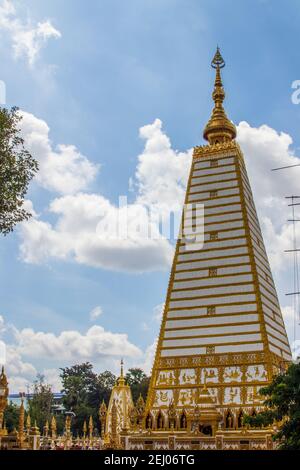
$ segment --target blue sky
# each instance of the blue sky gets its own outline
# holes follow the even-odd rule
[[[9,26],[0,10],[1,64],[0,79],[6,82],[8,106],[17,105],[29,115],[47,123],[50,129],[49,136],[53,150],[59,144],[72,145],[94,165],[101,165],[97,174],[82,191],[86,194],[99,194],[113,205],[117,203],[119,195],[126,194],[131,202],[136,198],[135,191],[129,191],[129,179],[134,177],[140,155],[145,153],[145,142],[152,138],[139,138],[139,129],[160,119],[162,123],[162,133],[170,138],[172,148],[182,152],[184,159],[188,159],[187,149],[203,143],[202,130],[212,110],[211,95],[214,74],[209,65],[218,43],[227,63],[223,73],[227,113],[236,124],[245,120],[254,130],[266,125],[277,132],[269,151],[272,157],[283,132],[291,136],[294,143],[283,145],[282,164],[299,152],[300,107],[291,103],[291,83],[299,77],[299,53],[298,49],[300,10],[298,1],[273,2],[266,0],[223,1],[173,0],[63,0],[25,1],[2,2],[2,7],[11,3],[16,8]],[[164,302],[169,274],[167,262],[161,269],[133,272],[123,265],[123,269],[107,269],[76,261],[73,256],[49,256],[36,263],[25,261],[19,250],[24,235],[18,230],[13,234],[0,239],[0,312],[7,326],[5,334],[20,362],[28,365],[15,371],[15,387],[20,387],[36,371],[53,370],[74,359],[45,358],[16,344],[16,336],[25,328],[58,336],[64,331],[75,330],[83,335],[94,324],[90,319],[90,311],[101,305],[102,313],[94,322],[110,333],[128,334],[128,342],[144,353],[153,342],[160,326],[153,309]],[[275,224],[277,205],[262,204],[261,214],[274,221],[275,235],[265,234],[273,247],[281,240],[289,241],[282,227],[287,217],[282,194],[276,194],[276,186],[290,183],[297,188],[297,174],[275,176],[269,187],[274,189],[273,197],[280,197],[282,219]],[[55,30],[40,43],[34,61],[29,64],[28,49],[23,48],[17,58],[13,48],[21,36],[16,37],[13,28],[17,19],[18,31],[34,29],[39,22],[49,21]],[[61,194],[33,181],[28,196],[42,221],[55,224],[58,216],[49,210],[49,204]],[[274,260],[274,273],[283,307],[290,307],[284,293],[292,288],[289,272]],[[100,370],[110,366],[114,369],[121,353],[85,356]],[[259,186],[259,165],[253,159],[250,164],[254,187]],[[255,148],[252,141],[254,133],[248,133],[244,142],[250,157]],[[269,179],[272,160],[266,159],[264,169]],[[127,363],[134,364],[135,353],[133,349]],[[142,356],[137,362],[142,363],[146,358]],[[264,143],[263,130],[259,130]]]

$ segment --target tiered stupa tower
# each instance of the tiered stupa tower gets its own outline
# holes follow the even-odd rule
[[[290,348],[258,219],[242,152],[235,140],[236,128],[228,118],[223,107],[225,95],[221,78],[221,69],[225,64],[218,48],[211,65],[216,71],[213,94],[214,108],[203,134],[209,145],[195,148],[186,193],[183,233],[185,228],[192,225],[202,231],[203,220],[194,219],[190,204],[204,204],[204,244],[192,246],[182,238],[178,240],[173,262],[146,408],[145,428],[167,429],[169,406],[176,409],[179,422],[192,422],[195,408],[201,405],[201,397],[203,385],[214,400],[221,417],[221,429],[241,427],[243,413],[255,413],[261,405],[261,398],[258,393],[291,358]]]

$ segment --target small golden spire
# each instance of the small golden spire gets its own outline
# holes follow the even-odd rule
[[[87,430],[87,426],[86,419],[83,424],[83,430],[84,438],[86,436]]]
[[[119,386],[123,386],[125,385],[125,381],[123,368],[124,364],[123,359],[121,359],[121,368],[120,375],[117,381],[117,385]]]
[[[56,438],[57,430],[57,425],[55,416],[53,416],[51,422],[51,430],[52,438],[54,439]]]
[[[228,118],[223,107],[223,103],[225,96],[221,76],[221,68],[225,67],[225,62],[220,52],[219,48],[218,46],[211,65],[216,70],[216,74],[213,94],[212,95],[215,105],[213,109],[212,114],[203,132],[203,136],[211,145],[233,140],[236,136],[236,129],[233,123]]]
[[[93,420],[92,416],[90,416],[89,421],[89,435],[91,439],[92,437],[94,427]]]
[[[31,424],[31,419],[30,414],[27,415],[26,424],[27,434],[31,433],[30,432]]]

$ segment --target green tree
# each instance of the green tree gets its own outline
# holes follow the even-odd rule
[[[107,406],[108,404],[112,389],[115,384],[117,379],[116,376],[109,371],[105,371],[99,374],[91,389],[88,397],[90,405],[98,410],[100,405],[104,399]]]
[[[18,429],[19,423],[19,408],[15,402],[14,404],[11,400],[10,402],[7,406],[4,413],[4,421],[6,425],[8,432],[12,432],[15,428]]]
[[[273,382],[268,386],[260,389],[260,394],[266,397],[264,404],[266,409],[258,414],[254,417],[248,416],[244,418],[245,424],[258,427],[267,426],[274,424],[278,424],[278,431],[274,436],[274,440],[279,441],[279,448],[289,450],[300,450],[300,364],[291,364],[285,373],[282,373],[273,378]]]
[[[126,383],[130,386],[132,392],[133,400],[135,403],[141,393],[143,397],[145,401],[146,399],[150,381],[150,377],[147,377],[147,376],[142,369],[138,368],[130,368],[127,373],[125,379],[126,379]]]
[[[38,169],[38,163],[25,148],[24,144],[24,140],[21,135],[19,124],[23,117],[18,113],[18,109],[15,107],[10,110],[4,108],[0,108],[0,233],[5,235],[12,231],[16,224],[22,221],[30,219],[31,214],[24,207],[24,198],[28,189],[29,183]]]
[[[47,420],[50,423],[52,413],[53,399],[53,394],[51,386],[45,382],[44,376],[39,374],[34,384],[33,389],[33,393],[32,397],[28,399],[28,412],[30,415],[32,423],[36,422],[41,431],[42,430]]]
[[[98,414],[99,407],[103,399],[107,404],[108,402],[112,388],[117,378],[110,372],[106,371],[98,375],[94,373],[92,364],[86,363],[74,365],[74,366],[61,369],[61,373],[63,400],[64,405],[68,411],[72,411],[76,414],[72,421],[72,429],[75,434],[80,433],[81,435],[84,421],[88,420],[89,416],[93,416],[94,425],[99,431],[100,426]]]

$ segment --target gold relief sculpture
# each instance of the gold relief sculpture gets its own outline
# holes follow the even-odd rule
[[[226,387],[224,391],[224,404],[239,404],[241,403],[241,399],[240,394],[241,396],[241,391],[240,387]]]
[[[252,387],[247,387],[247,401],[249,404],[254,403],[252,404],[258,403],[262,403],[264,399],[259,393],[259,391],[261,387],[259,386],[254,386]]]
[[[196,374],[194,369],[184,369],[180,371],[179,382],[179,384],[185,385],[188,384],[195,384],[196,382]]]
[[[174,385],[176,381],[174,371],[169,371],[165,370],[167,371],[160,371],[157,380],[157,385]]]
[[[196,389],[190,389],[186,390],[180,390],[178,402],[179,407],[180,406],[190,406],[196,403]]]
[[[168,406],[173,398],[173,391],[171,390],[156,390],[156,392],[154,402],[154,406]]]
[[[258,365],[254,366],[249,366],[247,369],[246,374],[246,378],[247,382],[258,381],[266,381],[267,379],[267,372],[264,366],[265,365]]]
[[[233,366],[231,367],[225,367],[224,371],[223,378],[224,383],[237,382],[241,382],[242,378],[242,372],[240,368],[241,367]]]
[[[216,368],[206,368],[201,370],[201,382],[202,384],[211,383],[217,383],[218,381],[218,369]]]

